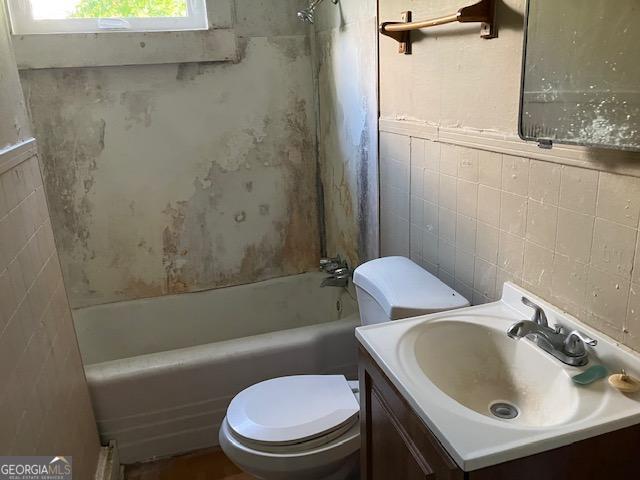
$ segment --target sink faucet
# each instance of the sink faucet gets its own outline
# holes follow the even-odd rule
[[[542,349],[564,363],[573,366],[585,366],[588,362],[588,353],[585,345],[597,346],[597,341],[576,330],[566,333],[562,327],[551,328],[548,324],[547,318],[542,308],[527,298],[522,296],[522,303],[534,309],[534,314],[531,320],[524,320],[511,325],[507,331],[508,336],[515,339],[527,338]]]
[[[347,287],[351,272],[346,261],[341,259],[339,254],[336,258],[322,258],[320,261],[320,270],[330,274],[321,282],[321,287],[331,286],[336,287]]]
[[[525,297],[520,297],[523,304],[534,309],[534,314],[531,321],[542,326],[548,326],[548,321],[545,313],[543,309],[532,301]]]

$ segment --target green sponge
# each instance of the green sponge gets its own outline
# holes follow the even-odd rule
[[[583,372],[579,374],[572,377],[573,382],[580,385],[587,385],[592,383],[607,376],[608,374],[608,369],[601,365],[595,365],[590,367]]]

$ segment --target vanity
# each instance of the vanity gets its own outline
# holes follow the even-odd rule
[[[624,394],[609,385],[606,376],[588,385],[576,385],[571,378],[593,365],[603,365],[613,374],[623,369],[634,378],[640,375],[640,357],[614,341],[519,287],[506,282],[501,300],[494,303],[359,328],[356,335],[360,343],[359,371],[361,403],[361,476],[362,480],[467,479],[475,480],[528,479],[617,479],[638,478],[640,469],[640,393]],[[568,365],[542,347],[534,334],[512,327],[520,322],[534,322],[541,313],[534,307],[540,307],[552,332],[579,332],[564,335],[572,353],[584,346],[587,364],[582,366]]]

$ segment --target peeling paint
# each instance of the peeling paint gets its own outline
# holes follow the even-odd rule
[[[245,224],[251,229],[252,219],[246,211],[227,216],[220,208],[221,204],[227,205],[229,198],[243,191],[250,194],[257,180],[246,181],[247,169],[226,170],[214,161],[204,179],[194,180],[194,194],[187,200],[166,207],[163,212],[169,219],[163,233],[163,262],[165,269],[165,289],[167,293],[177,293],[249,282],[284,274],[304,272],[316,266],[319,255],[319,242],[315,217],[316,200],[313,189],[315,172],[306,168],[313,150],[306,115],[307,106],[304,100],[292,100],[290,109],[277,121],[265,119],[266,136],[271,138],[275,132],[282,132],[281,125],[285,125],[286,136],[279,139],[272,151],[266,152],[263,143],[254,137],[253,147],[242,160],[252,166],[248,174],[260,176],[258,168],[263,170],[284,169],[285,174],[279,178],[285,197],[286,212],[282,219],[272,221],[270,229],[264,230],[258,243],[251,243],[243,245],[239,269],[230,269],[222,266],[220,261],[228,252],[226,242],[215,232],[232,230],[233,224]],[[269,206],[259,205],[258,210],[263,217],[269,210]],[[271,162],[262,162],[263,158],[270,158]],[[238,238],[235,243],[244,244]]]
[[[306,28],[295,34],[238,37],[238,61],[56,70],[25,70],[23,77],[43,154],[41,159],[50,178],[46,189],[54,211],[54,231],[61,244],[60,252],[73,306],[228,286],[316,269],[321,247],[320,214],[327,221],[330,253],[343,253],[354,264],[376,248],[376,214],[375,149],[375,95],[362,87],[370,81],[371,64],[360,65],[357,54],[375,40],[370,28],[357,37],[337,29],[340,45],[322,43],[320,110],[322,148],[319,158],[316,153],[316,128],[311,41]],[[285,5],[266,3],[256,8],[279,9],[278,16],[289,19],[292,11]],[[280,28],[281,22],[275,22],[268,28]]]
[[[241,58],[239,62],[24,71],[22,80],[30,93],[30,104],[48,178],[47,193],[53,212],[53,227],[60,246],[60,256],[74,307],[148,296],[216,288],[315,269],[320,254],[317,209],[313,91],[308,39],[299,34],[278,40],[262,37],[240,39]]]

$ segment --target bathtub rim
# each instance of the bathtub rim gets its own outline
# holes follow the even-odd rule
[[[336,328],[341,327],[353,326],[355,335],[355,328],[360,325],[359,311],[340,319],[328,322],[304,326],[215,342],[174,349],[84,365],[85,374],[90,385],[96,385],[151,376],[160,375],[168,369],[175,369],[177,364],[181,368],[195,367],[212,361],[225,359],[234,356],[255,352],[258,345],[264,351],[281,347],[284,335],[292,340],[311,340]],[[215,345],[215,351],[211,346]]]

